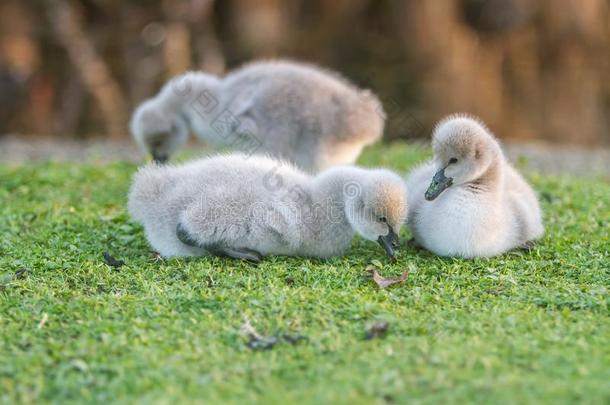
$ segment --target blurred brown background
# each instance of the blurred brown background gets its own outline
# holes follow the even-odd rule
[[[377,91],[388,113],[387,139],[426,137],[433,123],[445,113],[464,111],[480,115],[503,139],[556,141],[589,145],[610,144],[610,1],[606,0],[199,0],[128,1],[112,0],[1,0],[0,5],[0,134],[78,138],[97,136],[119,138],[128,137],[127,123],[134,105],[155,93],[168,78],[189,69],[202,69],[219,74],[254,58],[283,57],[312,62],[338,70],[360,85]]]

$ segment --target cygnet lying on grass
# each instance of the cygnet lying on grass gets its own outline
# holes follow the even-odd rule
[[[398,232],[406,217],[407,197],[404,183],[398,175],[383,169],[370,170],[349,166],[331,168],[313,177],[304,173],[287,163],[261,156],[249,157],[243,154],[232,154],[200,159],[180,166],[166,166],[153,163],[141,168],[135,175],[129,196],[128,209],[133,218],[144,225],[146,235],[152,247],[164,257],[216,255],[255,261],[266,255],[301,256],[323,258],[342,255],[350,245],[355,232],[368,240],[377,241],[390,257],[394,257],[394,250],[398,245]]]
[[[457,256],[466,258],[495,256],[514,248],[527,246],[543,235],[541,212],[537,198],[531,187],[506,160],[497,141],[486,126],[476,118],[465,115],[452,115],[439,122],[433,131],[432,142],[434,157],[432,161],[416,169],[408,176],[407,185],[409,192],[409,214],[408,221],[417,243],[436,254],[443,256]]]
[[[334,165],[354,163],[364,147],[378,140],[383,132],[385,116],[379,100],[371,91],[360,89],[336,73],[310,65],[284,61],[266,61],[245,65],[222,78],[202,72],[193,72],[178,76],[165,85],[158,95],[142,103],[134,112],[131,123],[131,131],[142,150],[151,154],[156,161],[164,162],[187,141],[189,130],[193,131],[197,137],[214,145],[225,146],[248,153],[260,153],[290,161],[305,171],[314,172]]]

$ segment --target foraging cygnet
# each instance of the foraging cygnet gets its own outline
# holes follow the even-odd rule
[[[334,165],[354,163],[364,147],[378,140],[383,132],[385,116],[379,100],[371,91],[360,89],[336,73],[310,65],[284,61],[265,61],[246,65],[221,78],[202,72],[193,72],[178,76],[165,85],[158,95],[144,102],[136,109],[131,121],[131,131],[140,147],[157,161],[164,162],[187,141],[189,130],[193,131],[197,137],[214,145],[225,146],[251,154],[256,152],[287,160],[304,170],[314,172]]]
[[[355,233],[366,239],[379,242],[389,256],[394,257],[394,249],[398,247],[398,232],[406,217],[407,198],[404,182],[397,174],[383,169],[369,170],[351,166],[333,167],[313,177],[302,172],[290,164],[267,157],[232,154],[200,159],[180,166],[150,164],[140,169],[135,175],[129,196],[128,209],[133,218],[143,224],[150,244],[164,257],[218,255],[259,262],[261,256],[272,255],[302,256],[324,258],[340,255],[348,248]]]
[[[409,212],[408,221],[417,243],[438,255],[470,258],[496,256],[516,247],[527,246],[543,235],[541,212],[537,198],[533,190],[521,176],[506,160],[497,141],[487,127],[476,118],[466,115],[459,114],[449,116],[438,123],[433,132],[432,141],[434,156],[432,161],[412,171],[407,179],[407,187],[409,191]]]

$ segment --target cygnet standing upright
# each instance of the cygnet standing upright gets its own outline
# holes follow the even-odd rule
[[[288,163],[262,156],[249,157],[243,154],[231,154],[201,159],[179,166],[150,164],[140,169],[135,176],[129,195],[128,208],[132,217],[144,225],[146,235],[152,247],[164,257],[216,255],[255,261],[266,255],[278,255],[326,258],[343,254],[350,245],[355,232],[368,240],[377,241],[392,258],[398,243],[398,233],[402,223],[406,220],[407,198],[404,182],[397,174],[383,169],[371,170],[348,166],[330,168],[312,177]]]
[[[479,119],[463,114],[456,114],[441,120],[434,129],[432,139],[434,157],[432,161],[412,171],[406,180],[409,191],[409,212],[408,221],[416,242],[425,248],[441,256],[455,256],[468,258],[496,256],[516,247],[528,246],[543,235],[543,228],[541,212],[537,198],[531,187],[507,161],[497,141],[488,128]]]
[[[371,91],[360,89],[337,73],[311,65],[285,61],[266,61],[248,64],[222,77],[200,72],[192,72],[176,77],[164,86],[158,95],[142,103],[134,112],[131,122],[131,131],[141,150],[151,154],[156,161],[164,162],[187,141],[190,129],[198,138],[217,146],[224,146],[250,154],[255,152],[286,160],[309,172],[315,172],[333,165],[354,163],[364,147],[378,140],[383,132],[385,115],[379,100]]]

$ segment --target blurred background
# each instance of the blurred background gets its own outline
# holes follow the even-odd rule
[[[171,0],[154,1],[140,0],[1,0],[0,5],[0,137],[82,139],[92,138],[129,139],[127,125],[133,106],[153,95],[168,78],[192,68],[220,74],[252,59],[284,57],[318,64],[337,70],[361,86],[371,88],[381,97],[388,115],[386,139],[427,138],[433,123],[445,114],[463,110],[480,116],[502,139],[599,146],[610,144],[610,4],[608,0]]]

